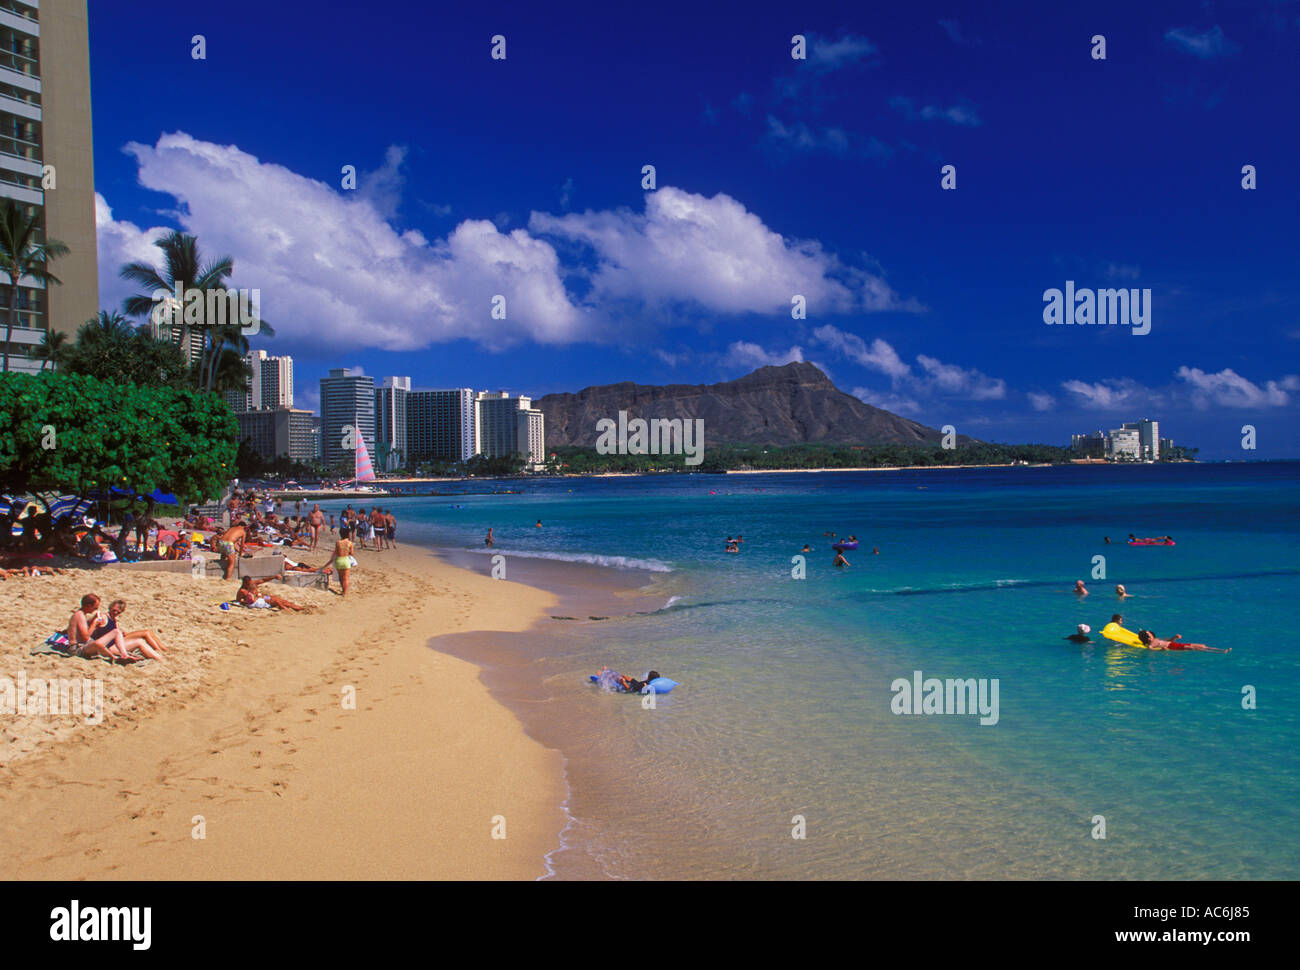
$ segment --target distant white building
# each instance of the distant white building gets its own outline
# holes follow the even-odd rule
[[[1107,456],[1116,459],[1128,459],[1137,460],[1142,457],[1141,441],[1139,431],[1126,428],[1111,430],[1107,437]]]
[[[1141,457],[1152,460],[1158,460],[1160,452],[1159,423],[1146,418],[1139,422],[1124,423],[1123,428],[1127,430],[1137,431],[1139,435],[1139,444]]]

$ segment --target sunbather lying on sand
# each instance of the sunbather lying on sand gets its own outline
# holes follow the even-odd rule
[[[276,595],[259,593],[258,588],[262,583],[281,577],[269,577],[258,580],[245,576],[237,593],[236,601],[245,607],[260,608],[274,607],[296,611],[301,611],[305,608],[292,603]]]

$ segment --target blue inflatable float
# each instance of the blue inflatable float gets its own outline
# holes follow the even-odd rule
[[[679,686],[679,683],[662,676],[650,681],[643,687],[640,693],[649,695],[652,691],[656,694],[667,694],[671,692],[674,687]],[[599,684],[600,680],[598,675],[589,675],[589,680],[593,683]]]

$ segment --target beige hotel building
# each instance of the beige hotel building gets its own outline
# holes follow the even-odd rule
[[[0,194],[44,215],[44,236],[65,242],[71,253],[54,261],[50,270],[63,284],[46,287],[28,276],[19,285],[19,308],[10,350],[10,370],[25,372],[39,371],[42,361],[37,352],[47,328],[73,335],[80,326],[99,312],[87,7],[87,0],[0,0]],[[0,281],[0,314],[8,314],[10,290],[7,277]],[[0,342],[8,320],[0,316]]]

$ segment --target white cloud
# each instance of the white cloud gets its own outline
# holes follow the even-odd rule
[[[1027,396],[1034,411],[1047,411],[1052,409],[1055,405],[1055,399],[1051,394],[1033,392],[1029,392]]]
[[[826,127],[818,131],[799,121],[788,126],[769,114],[766,137],[769,142],[782,148],[797,152],[823,152],[843,157],[857,157],[886,160],[894,155],[894,149],[874,136],[866,137],[835,127]]]
[[[779,366],[793,362],[800,362],[804,360],[802,348],[794,346],[785,351],[766,351],[759,345],[751,342],[737,341],[729,345],[723,364],[730,367],[743,367],[751,370],[764,366]]]
[[[918,355],[917,360],[928,376],[930,382],[936,390],[949,395],[974,400],[998,400],[1006,397],[1006,386],[1003,380],[990,377],[975,369],[965,369],[955,365],[945,364],[934,358],[924,355]]]
[[[963,103],[944,108],[933,105],[924,105],[918,108],[911,98],[899,96],[891,99],[890,106],[899,111],[908,119],[935,120],[945,121],[955,125],[972,127],[979,126],[983,123],[972,106]]]
[[[1084,407],[1102,410],[1112,410],[1135,403],[1137,398],[1137,384],[1128,379],[1105,382],[1086,383],[1078,380],[1070,380],[1062,383],[1062,387],[1076,397],[1078,403]]]
[[[832,41],[813,33],[807,33],[807,66],[818,73],[826,73],[860,61],[876,53],[878,49],[867,38],[848,34]]]
[[[215,145],[180,132],[161,135],[155,145],[129,144],[126,149],[138,162],[140,184],[177,200],[173,215],[181,231],[196,235],[206,258],[230,255],[235,264],[232,286],[260,289],[262,311],[287,348],[309,340],[315,346],[408,351],[463,338],[496,350],[530,340],[550,344],[614,340],[603,301],[628,301],[634,308],[688,302],[719,313],[787,313],[797,293],[819,312],[915,309],[913,301],[901,301],[880,275],[844,264],[815,241],[786,239],[735,200],[721,193],[710,198],[669,187],[647,195],[644,214],[624,210],[553,215],[534,211],[529,227],[506,232],[484,218],[461,221],[447,236],[431,240],[417,230],[398,230],[387,218],[399,205],[405,149],[391,148],[380,168],[359,180],[359,192],[350,193],[256,158],[234,146]],[[118,272],[127,261],[159,262],[153,242],[171,231],[172,226],[142,226],[115,218],[107,200],[97,196],[101,298],[104,306],[117,306],[137,288],[119,279]],[[589,293],[582,304],[565,289],[563,278],[586,267],[565,267],[546,233],[585,243],[597,255]],[[492,319],[492,297],[506,297],[506,322]]]
[[[1166,31],[1164,36],[1166,40],[1184,51],[1202,59],[1211,59],[1228,56],[1240,50],[1240,46],[1227,39],[1221,28],[1216,24],[1210,30],[1199,32],[1189,27],[1172,28]]]
[[[1207,373],[1199,369],[1182,366],[1176,373],[1176,377],[1192,388],[1192,402],[1198,408],[1205,409],[1213,405],[1228,408],[1249,408],[1282,407],[1290,403],[1290,393],[1300,390],[1300,376],[1287,375],[1277,381],[1269,380],[1262,387],[1228,368],[1216,373]]]
[[[813,335],[815,339],[840,353],[847,358],[865,367],[879,371],[895,379],[906,377],[911,373],[910,368],[898,355],[892,346],[883,340],[876,337],[869,346],[863,338],[830,325],[826,325],[814,330]]]
[[[814,241],[789,240],[771,229],[735,199],[720,193],[710,198],[669,186],[646,195],[644,215],[624,209],[557,216],[534,211],[528,224],[532,232],[580,241],[594,249],[598,264],[591,278],[594,301],[632,299],[653,305],[687,301],[721,313],[789,312],[793,295],[803,294],[811,311],[836,312],[908,308],[881,277],[844,265]]]
[[[599,336],[596,316],[573,305],[561,282],[555,249],[521,229],[504,235],[488,221],[464,221],[445,239],[431,244],[418,231],[399,232],[388,223],[372,198],[342,195],[329,186],[258,159],[236,148],[199,141],[184,133],[162,135],[155,146],[128,144],[127,151],[137,159],[141,185],[176,197],[182,231],[196,235],[207,258],[230,254],[234,261],[233,286],[261,289],[261,310],[282,339],[326,346],[375,347],[392,351],[414,350],[439,342],[468,337],[490,347],[504,347],[527,339],[560,344]],[[159,253],[146,243],[166,232],[115,221],[103,200],[98,207],[102,301],[111,306],[135,290],[117,277],[124,255],[156,263]],[[509,325],[491,319],[491,300],[496,293],[506,296]]]

